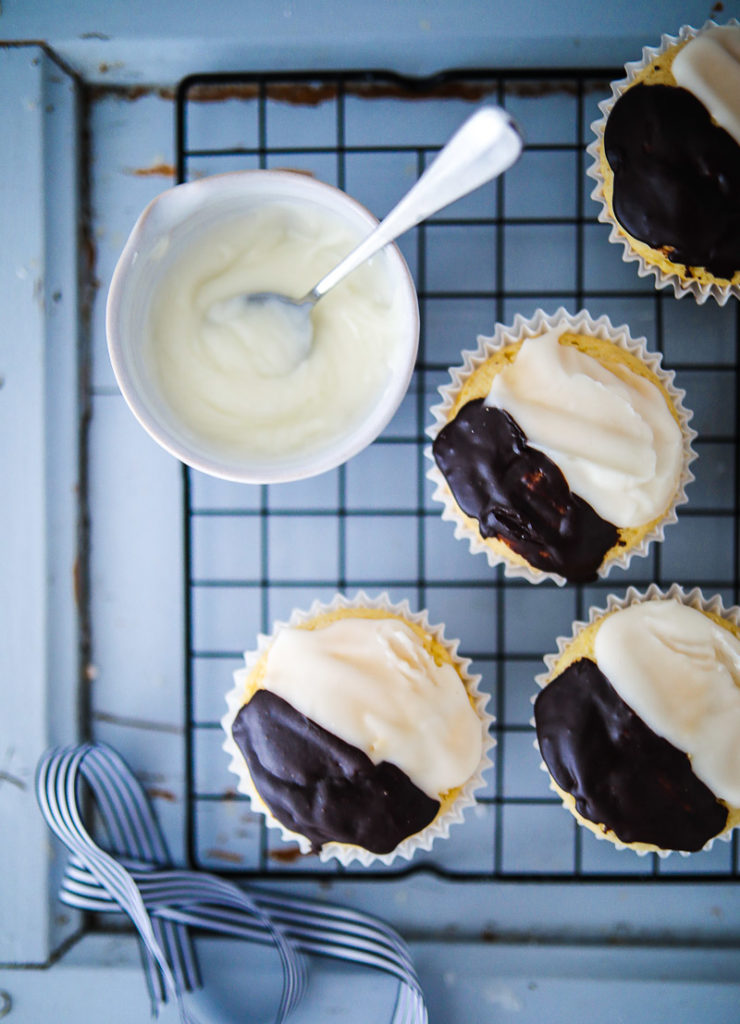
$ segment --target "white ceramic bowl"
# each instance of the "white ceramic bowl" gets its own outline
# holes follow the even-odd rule
[[[414,284],[403,256],[394,244],[385,248],[389,273],[398,283],[401,300],[399,369],[364,418],[314,451],[270,459],[230,454],[205,438],[196,438],[177,417],[166,400],[145,356],[149,312],[153,293],[174,259],[212,227],[257,205],[273,202],[312,204],[341,217],[364,238],[377,224],[375,216],[340,190],[302,174],[283,171],[246,171],[219,175],[176,186],[162,193],[145,209],[135,225],[116,266],[108,295],[106,325],[109,354],[120,390],[138,421],[163,448],[190,466],[214,476],[249,483],[283,482],[313,476],[338,466],[371,443],[390,421],[407,391],[415,363],[419,333],[418,302]]]

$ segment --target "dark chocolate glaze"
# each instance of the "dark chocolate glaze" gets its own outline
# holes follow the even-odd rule
[[[478,520],[481,536],[499,538],[536,568],[559,574],[574,583],[594,580],[604,556],[619,540],[618,528],[604,520],[582,499],[572,493],[562,472],[545,454],[527,445],[526,437],[514,419],[506,411],[484,405],[482,398],[463,405],[455,418],[442,429],[433,444],[434,457],[449,485],[457,503],[466,514]]]
[[[244,756],[256,788],[276,819],[290,829],[309,838],[315,850],[330,841],[354,844],[378,854],[391,853],[403,839],[418,832],[433,820],[440,808],[440,803],[426,795],[395,765],[384,761],[375,765],[364,752],[340,739],[299,712],[283,699],[267,690],[259,689],[237,715],[232,728],[233,737]]]
[[[573,663],[538,694],[534,707],[539,747],[548,770],[560,788],[574,797],[579,815],[614,832],[625,843],[649,843],[666,850],[696,851],[725,828],[729,811],[694,774],[688,756],[651,730],[624,702],[593,660],[583,658]]]
[[[615,104],[607,120],[604,138],[605,156],[614,174],[613,209],[617,220],[631,235],[657,249],[669,248],[668,258],[691,267],[703,267],[719,278],[731,278],[740,267],[740,146],[728,132],[714,124],[707,109],[691,92],[678,87],[638,84],[625,91]]]

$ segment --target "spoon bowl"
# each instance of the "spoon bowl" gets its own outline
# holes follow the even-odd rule
[[[227,325],[247,344],[252,340],[259,339],[259,344],[250,346],[259,357],[258,369],[264,376],[277,376],[289,373],[309,355],[313,342],[313,330],[310,315],[317,299],[310,297],[299,300],[275,292],[259,292],[235,296],[212,303],[207,312],[207,320],[216,325]]]

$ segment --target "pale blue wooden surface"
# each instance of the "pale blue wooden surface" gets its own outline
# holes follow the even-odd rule
[[[33,786],[36,762],[48,744],[75,739],[79,672],[77,585],[78,457],[81,406],[78,381],[77,213],[78,209],[77,156],[69,142],[76,132],[76,101],[70,80],[36,47],[0,51],[0,88],[6,142],[0,149],[0,212],[3,242],[0,252],[2,307],[0,330],[0,668],[0,961],[44,961],[75,925],[76,916],[61,909],[55,899],[59,867],[36,807]]]
[[[453,66],[606,66],[637,58],[643,45],[656,45],[662,32],[674,32],[684,23],[701,24],[711,15],[712,5],[702,0],[655,0],[651,4],[635,2],[594,3],[589,0],[461,0],[370,0],[222,0],[215,9],[197,0],[182,3],[162,2],[154,7],[146,0],[100,4],[87,0],[52,5],[45,0],[5,0],[0,35],[12,39],[46,39],[87,81],[168,84],[195,70],[355,67],[383,67],[410,74],[426,74]],[[721,16],[737,14],[737,4],[726,0]]]
[[[74,297],[73,100],[71,83],[32,47],[2,51],[5,88],[0,101],[15,143],[0,154],[4,240],[0,285],[6,313],[0,334],[0,428],[11,441],[1,456],[16,489],[0,502],[4,558],[0,614],[11,641],[2,665],[4,713],[0,723],[0,768],[23,783],[0,781],[0,960],[42,962],[74,924],[53,900],[54,860],[30,791],[34,761],[47,741],[73,737],[77,659],[74,589],[76,447],[74,357],[79,314]],[[80,674],[89,690],[94,732],[127,754],[150,791],[176,859],[183,855],[182,605],[179,467],[154,446],[130,416],[115,388],[105,349],[103,315],[107,283],[128,230],[148,199],[173,181],[172,101],[153,92],[135,99],[99,94],[89,108],[92,226],[97,287],[91,306],[90,448],[92,659]],[[574,1020],[591,1006],[603,1021],[731,1022],[737,1019],[737,949],[740,937],[740,894],[737,886],[563,885],[450,885],[422,875],[407,881],[331,882],[332,899],[377,912],[410,936],[475,939],[487,932],[517,942],[593,943],[598,948],[543,951],[523,945],[414,943],[433,1021]],[[46,40],[88,83],[172,83],[191,71],[315,67],[384,67],[415,74],[464,65],[618,65],[684,22],[702,23],[711,5],[694,1],[641,4],[450,2],[366,3],[224,2],[217,18],[205,4],[46,3],[5,0],[0,18],[0,38]],[[0,987],[15,997],[10,1021],[139,1021],[148,1015],[142,972],[132,941],[89,938],[48,971],[2,971]],[[369,1020],[387,1020],[394,995],[373,976],[319,969],[313,993],[296,1021],[361,1020],[353,1009],[357,997]],[[215,851],[243,850],[250,823],[236,822],[218,804],[203,825]],[[478,563],[434,528],[437,547],[426,573],[474,578]],[[452,863],[483,856],[486,822],[470,819],[447,849]],[[212,986],[213,1000],[233,989],[240,959],[260,960],[250,947],[241,947]],[[312,507],[317,497],[309,484],[299,489],[270,489],[270,505]],[[612,870],[616,851],[597,843],[585,846],[584,871]],[[361,470],[347,472],[348,500],[364,504],[364,480],[376,470],[369,454]],[[525,751],[508,762],[511,786],[534,787],[543,780],[527,771]],[[217,717],[221,682],[215,678],[201,688],[203,718]],[[196,502],[229,504],[228,490],[197,479]],[[387,186],[393,176],[377,175],[374,184],[350,166],[358,190]],[[222,785],[217,746],[198,763]],[[600,951],[603,941],[649,943],[638,951]],[[515,205],[527,193],[525,165],[508,198]],[[287,592],[271,612],[283,616],[301,596]],[[203,957],[215,970],[225,962],[218,947],[207,946]],[[532,126],[535,138],[546,138],[554,117]],[[601,273],[599,240],[594,237],[592,273]],[[697,315],[682,302],[677,329]],[[724,336],[720,325],[711,335],[720,361]],[[729,847],[717,845],[706,867],[728,855]],[[512,847],[510,857],[538,856],[535,849]],[[551,612],[566,628],[573,609]],[[212,1022],[241,1019],[213,1009]],[[559,200],[568,212],[575,197],[564,190]],[[726,3],[722,17],[740,14],[737,3]],[[369,198],[380,206],[391,198],[382,190]],[[438,619],[455,615],[455,605],[438,609]],[[638,307],[612,314],[632,321]],[[523,687],[510,680],[511,705]],[[445,311],[439,307],[437,330],[443,336]],[[670,331],[678,346],[691,332]],[[681,873],[687,863],[676,858],[669,870]],[[294,891],[316,892],[316,886],[301,882]],[[706,424],[719,413],[707,401]],[[688,948],[661,950],[658,944],[688,944]],[[555,832],[566,817],[555,807]],[[636,874],[646,863],[631,859]],[[701,315],[721,320],[712,308]]]
[[[735,1024],[738,1020],[740,955],[737,950],[693,950],[678,946],[668,950],[634,947],[596,948],[574,944],[567,946],[412,942],[411,951],[428,999],[430,1024],[511,1024],[569,1024],[597,1019],[605,1024],[653,1024],[657,1021],[675,1024]],[[107,1024],[138,1024],[148,1019],[149,1004],[137,953],[132,938],[91,935],[68,953],[56,971],[14,973],[0,969],[0,1001],[5,990],[13,1001],[9,1019],[16,1024],[74,1024],[103,1021]],[[223,940],[198,942],[207,987],[189,1000],[189,1005],[209,1024],[262,1024],[272,1019],[278,995],[279,975],[274,956],[264,950]],[[316,1024],[333,1021],[355,1024],[383,1024],[392,1017],[396,983],[376,972],[313,958],[305,999],[290,1018],[291,1024]],[[177,1012],[169,1005],[159,1015],[160,1024],[178,1024]]]

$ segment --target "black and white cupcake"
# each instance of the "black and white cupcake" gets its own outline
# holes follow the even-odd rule
[[[427,432],[434,441],[427,453],[434,463],[427,475],[436,485],[434,498],[443,504],[443,518],[455,523],[455,536],[468,541],[472,553],[484,553],[492,566],[502,563],[507,576],[521,576],[531,581],[584,582],[606,575],[614,565],[626,566],[634,555],[644,555],[653,541],[662,539],[665,525],[676,520],[675,507],[686,501],[685,486],[693,477],[688,468],[692,459],[690,413],[683,406],[683,392],[674,387],[674,374],[661,369],[661,356],[647,352],[644,339],[632,339],[627,327],[614,328],[606,316],[594,321],[586,311],[571,315],[561,308],[551,317],[538,310],[529,321],[517,316],[512,327],[497,325],[493,337],[479,337],[477,350],[462,352],[463,365],[450,371],[451,383],[439,389],[443,402],[432,409],[435,421]]]
[[[257,650],[245,654],[245,667],[235,673],[235,687],[227,696],[229,711],[222,721],[226,734],[224,745],[239,781],[238,787],[284,839],[295,841],[303,853],[318,852],[323,861],[335,857],[345,865],[356,859],[366,866],[377,859],[387,864],[399,857],[410,858],[417,849],[429,849],[436,838],[446,836],[473,800],[489,762],[491,716],[484,711],[488,698],[478,690],[479,677],[468,674],[468,661],[457,655],[458,642],[445,639],[442,626],[430,626],[426,613],[413,613],[406,602],[393,606],[385,594],[373,600],[361,593],[351,601],[339,595],[328,606],[315,602],[307,612],[295,611],[288,623],[277,623],[271,636],[259,635]]]
[[[640,853],[678,851],[688,853],[709,848],[716,837],[727,839],[740,821],[740,608],[724,609],[719,598],[705,599],[698,589],[685,593],[677,584],[664,593],[654,585],[643,595],[631,588],[622,601],[610,595],[606,609],[591,608],[588,622],[575,622],[572,637],[557,639],[558,653],[544,658],[548,671],[536,680],[542,688],[534,702],[534,716],[543,767],[551,776],[551,787],[579,822],[600,837]]]
[[[591,196],[603,205],[598,219],[611,225],[610,241],[623,244],[623,259],[637,262],[639,276],[654,275],[657,287],[672,286],[677,297],[691,293],[700,304],[710,296],[723,305],[731,295],[740,296],[740,24],[734,19],[722,27],[710,21],[700,30],[685,25],[676,36],[664,35],[658,47],[644,47],[642,59],[625,65],[626,78],[611,84],[612,96],[599,105],[603,116],[592,125],[596,138],[587,150],[595,160],[587,172],[598,182]]]

